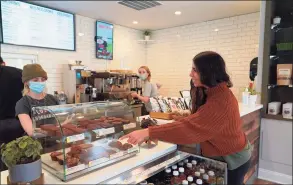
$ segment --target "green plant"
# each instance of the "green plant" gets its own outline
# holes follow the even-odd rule
[[[151,32],[150,34],[150,31],[146,30],[144,33],[145,36],[150,36]]]
[[[2,144],[1,146],[1,150],[2,160],[6,165],[7,167],[11,167],[18,164],[25,164],[33,162],[39,159],[40,159],[42,147],[40,143],[36,140],[28,136],[23,136],[6,144]]]

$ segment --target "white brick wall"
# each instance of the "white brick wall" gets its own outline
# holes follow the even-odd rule
[[[239,99],[239,97],[241,88],[247,86],[249,81],[249,64],[252,59],[257,56],[258,50],[259,26],[259,12],[250,14],[227,18],[188,25],[167,29],[159,30],[152,32],[152,39],[156,41],[155,43],[149,43],[147,46],[147,64],[152,71],[153,81],[163,83],[161,94],[171,96],[178,96],[180,90],[189,89],[189,75],[192,63],[192,58],[198,53],[207,50],[212,50],[220,53],[225,60],[229,74],[231,75],[234,86],[232,90]],[[218,32],[213,31],[217,28]]]
[[[77,60],[82,60],[84,64],[93,69],[109,69],[120,68],[120,62],[123,61],[128,68],[136,71],[139,66],[146,64],[150,67],[153,77],[153,81],[163,84],[160,94],[171,96],[178,96],[179,91],[185,89],[189,89],[189,74],[191,67],[192,59],[197,53],[207,50],[212,50],[220,53],[226,61],[228,71],[232,78],[234,85],[233,92],[239,97],[239,90],[248,84],[249,80],[248,74],[250,61],[257,56],[258,48],[259,26],[259,13],[244,15],[183,26],[160,30],[152,32],[152,38],[157,42],[147,44],[147,46],[136,41],[142,38],[142,31],[127,28],[117,25],[114,26],[114,60],[109,62],[106,66],[106,61],[95,59],[95,45],[94,41],[95,29],[95,20],[87,17],[76,15],[76,33],[83,32],[85,35],[81,37],[76,36],[76,52],[37,48],[6,45],[1,45],[2,52],[6,52],[30,54],[34,54],[38,55],[38,61],[45,69],[49,74],[48,85],[49,93],[62,89],[63,80],[61,75],[62,65]],[[216,27],[220,30],[217,32],[213,31]]]
[[[109,69],[120,68],[120,61],[123,61],[125,66],[136,71],[139,66],[145,63],[146,54],[145,45],[137,42],[137,40],[142,39],[143,32],[137,30],[124,27],[117,25],[114,26],[114,61],[109,61],[107,66],[105,60],[100,60],[95,58],[95,44],[94,40],[95,32],[95,22],[96,20],[82,16],[76,15],[76,35],[80,32],[84,33],[85,35],[81,37],[77,35],[76,38],[76,52],[39,48],[8,45],[1,45],[1,52],[32,54],[38,55],[38,61],[44,68],[47,72],[49,77],[47,82],[48,92],[52,93],[56,90],[62,90],[63,81],[61,72],[63,64],[71,63],[72,61],[79,60],[83,61],[83,64],[94,70],[103,70],[107,68]]]

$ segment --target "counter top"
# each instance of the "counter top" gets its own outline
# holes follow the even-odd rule
[[[154,160],[162,157],[168,154],[177,150],[177,145],[163,142],[159,142],[157,146],[150,149],[146,148],[143,145],[140,149],[140,151],[137,155],[119,162],[91,172],[85,175],[67,182],[64,182],[59,179],[43,169],[43,171],[45,178],[45,184],[98,184],[102,182],[112,178],[120,174],[128,171],[139,166],[149,163]],[[2,171],[1,174],[1,184],[7,184],[8,171]]]
[[[263,108],[263,105],[259,104],[257,104],[252,106],[244,105],[240,102],[239,102],[238,106],[239,104],[240,117],[242,117],[248,114]]]

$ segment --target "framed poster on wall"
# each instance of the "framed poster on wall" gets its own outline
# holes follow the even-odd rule
[[[97,21],[96,24],[96,58],[100,59],[113,60],[113,24]]]

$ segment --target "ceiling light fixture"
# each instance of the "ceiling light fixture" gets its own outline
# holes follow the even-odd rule
[[[177,11],[176,10],[175,15],[181,15],[181,11]]]
[[[214,29],[215,32],[219,31],[219,29],[215,28],[217,29]]]
[[[133,24],[138,24],[138,22],[137,21],[133,21]]]
[[[84,36],[84,33],[78,33],[79,36]]]

